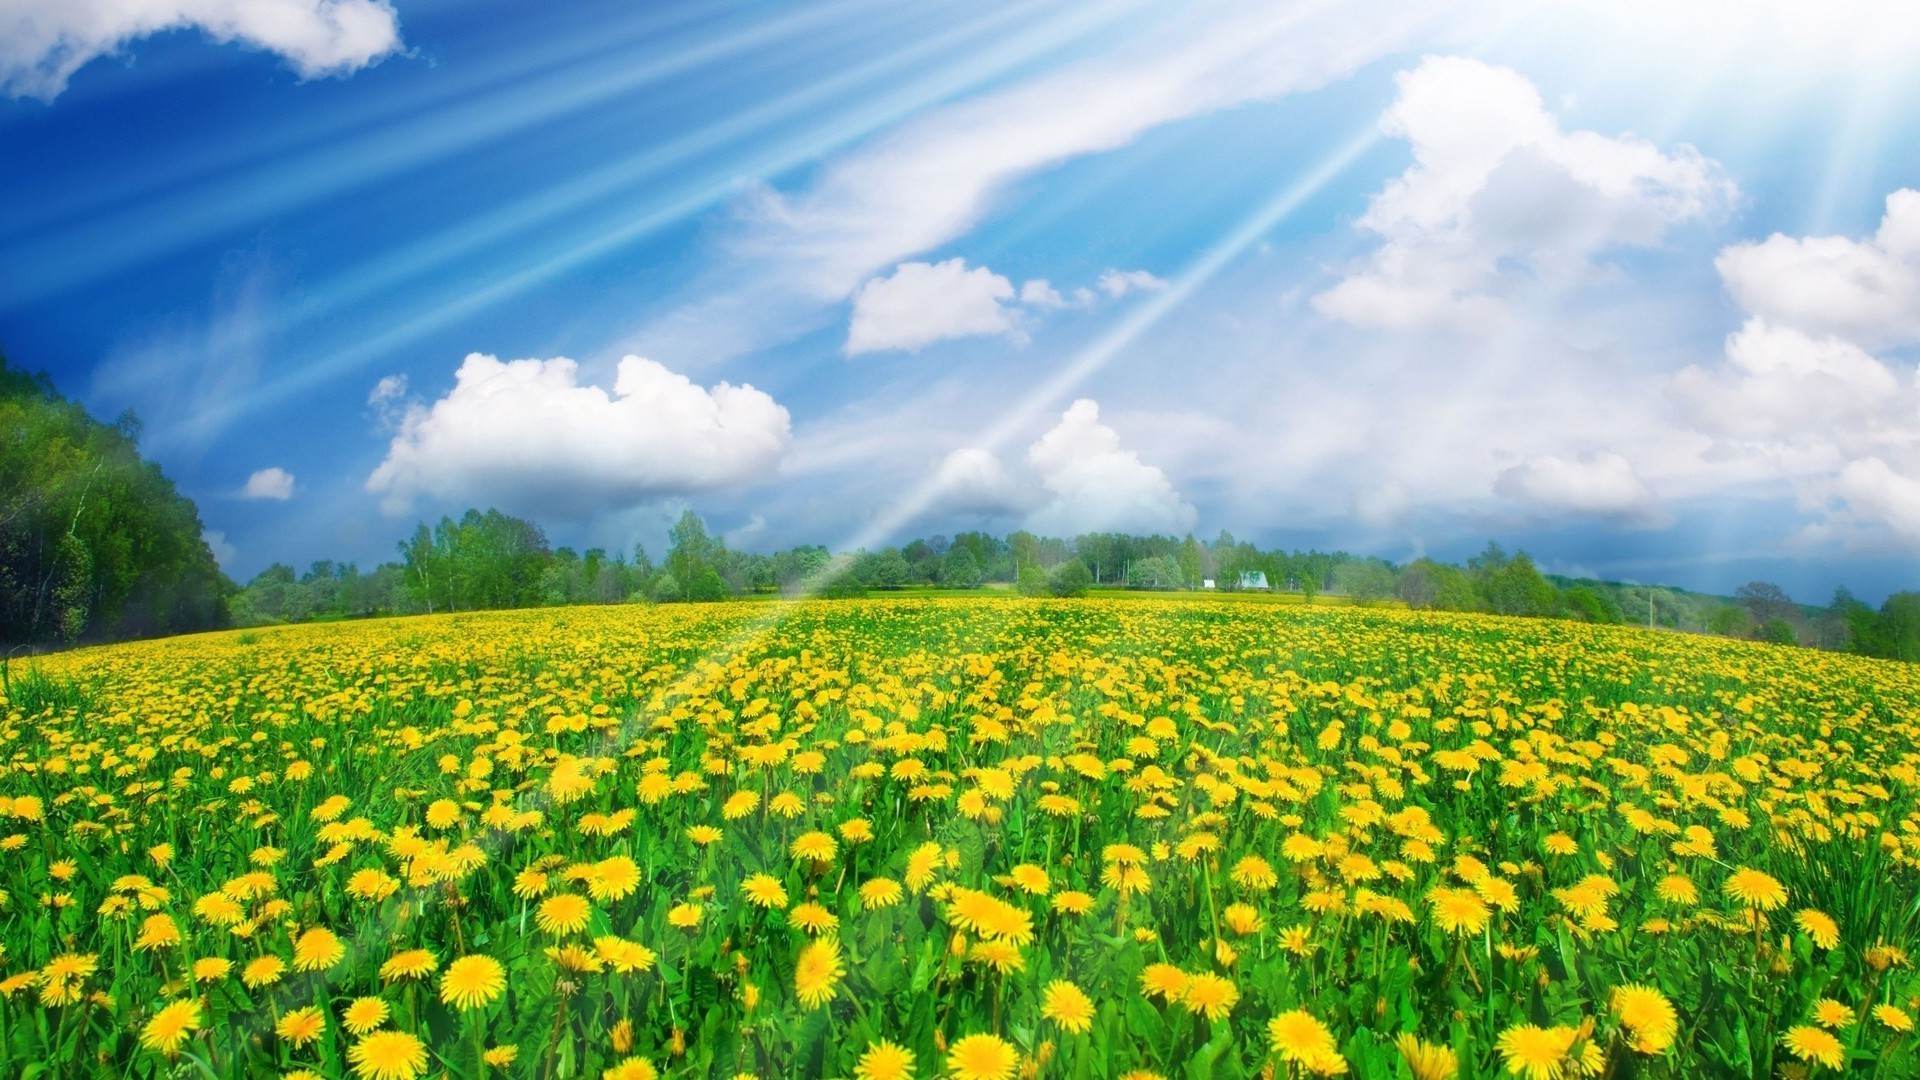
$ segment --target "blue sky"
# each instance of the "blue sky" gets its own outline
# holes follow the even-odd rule
[[[1495,537],[1558,570],[1724,591],[1761,576],[1814,603],[1843,583],[1871,599],[1920,582],[1920,173],[1920,87],[1903,59],[1920,47],[1920,16],[1889,0],[1658,3],[1267,0],[1260,3],[611,3],[7,0],[0,12],[0,291],[0,348],[103,416],[136,410],[147,450],[195,501],[230,573],[327,557],[379,561],[418,519],[484,504],[536,516],[558,543],[659,546],[668,520],[689,504],[741,546],[869,545],[959,528],[1232,532],[1265,543],[1461,558]]]

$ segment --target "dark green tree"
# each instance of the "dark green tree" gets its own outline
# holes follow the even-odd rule
[[[1048,577],[1047,589],[1054,597],[1083,597],[1094,582],[1087,566],[1077,557],[1066,560],[1055,568]]]
[[[981,585],[982,571],[973,554],[968,548],[955,545],[949,548],[941,563],[939,578],[940,584],[948,588],[971,589]]]
[[[0,358],[0,643],[102,640],[203,629],[225,624],[233,587],[215,563],[194,504],[181,496],[159,468],[139,457],[139,421],[129,412],[112,425],[102,424],[59,394],[45,375],[30,375]]]

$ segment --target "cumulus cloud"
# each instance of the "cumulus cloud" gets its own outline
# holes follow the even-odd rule
[[[1757,463],[1795,489],[1804,505],[1829,507],[1835,521],[1909,537],[1920,535],[1920,376],[1908,365],[1893,362],[1874,351],[1920,338],[1920,192],[1902,189],[1888,197],[1886,214],[1875,235],[1858,241],[1842,237],[1797,238],[1776,234],[1763,242],[1731,245],[1715,261],[1728,291],[1752,314],[1728,339],[1722,360],[1713,366],[1691,365],[1674,376],[1670,389],[1698,430],[1717,439],[1717,453],[1725,459]]]
[[[1120,298],[1134,291],[1158,291],[1169,287],[1167,281],[1145,270],[1124,271],[1116,269],[1108,269],[1097,280],[1098,288],[1112,298]]]
[[[775,468],[791,440],[789,412],[761,390],[722,382],[708,390],[650,360],[631,355],[620,360],[612,392],[579,383],[577,363],[565,358],[508,361],[477,353],[466,356],[451,392],[431,405],[410,407],[383,460],[365,484],[390,513],[404,513],[418,496],[446,503],[481,502],[519,510],[581,519],[664,496],[683,495],[743,483],[765,476]]]
[[[1690,62],[1702,68],[1723,57],[1754,63],[1767,79],[1776,80],[1787,74],[1856,73],[1879,64],[1910,65],[1915,49],[1920,49],[1920,23],[1909,0],[1702,0],[1561,0],[1564,8],[1586,7],[1598,14],[1601,24],[1628,38],[1642,56]]]
[[[1493,487],[1497,495],[1548,510],[1615,520],[1621,523],[1652,527],[1668,525],[1672,520],[1661,508],[1656,497],[1624,456],[1609,451],[1588,453],[1574,458],[1549,455],[1538,456],[1500,472]]]
[[[203,538],[215,560],[224,570],[232,567],[237,557],[238,551],[221,530],[204,530]]]
[[[400,48],[398,16],[389,0],[11,0],[0,6],[0,92],[51,100],[63,90],[72,74],[93,59],[114,53],[133,40],[169,30],[196,28],[219,43],[236,43],[278,54],[304,78],[350,73]]]
[[[1322,86],[1402,48],[1468,39],[1494,20],[1494,9],[1515,5],[1471,0],[1363,0],[1342,4],[1316,0],[1214,0],[1151,12],[1107,49],[920,114],[825,166],[807,188],[785,192],[757,186],[738,208],[736,227],[726,238],[728,264],[696,286],[693,296],[636,332],[632,340],[684,354],[735,355],[813,328],[821,308],[842,303],[875,275],[963,236],[999,206],[1022,179],[1083,156],[1117,150],[1159,126],[1253,101],[1270,100]]]
[[[1066,536],[1095,531],[1121,531],[1137,533],[1178,533],[1190,529],[1198,516],[1194,507],[1184,500],[1160,468],[1142,462],[1135,452],[1122,448],[1120,436],[1113,428],[1101,422],[1098,405],[1092,399],[1078,399],[1062,415],[1060,422],[1029,447],[1026,460],[1049,498],[1027,518],[1028,527],[1044,534]]]
[[[1840,472],[1833,483],[1833,492],[1855,516],[1885,525],[1904,537],[1920,542],[1920,480],[1898,472],[1878,457],[1868,457],[1848,463]]]
[[[1057,424],[1037,438],[1027,449],[1022,467],[1009,467],[994,452],[974,446],[953,451],[940,464],[927,505],[939,512],[1021,518],[1024,527],[1046,535],[1073,536],[1088,532],[1180,533],[1190,529],[1198,516],[1159,467],[1142,462],[1136,453],[1123,447],[1119,433],[1100,419],[1099,405],[1091,399],[1079,399],[1063,412]]]
[[[946,511],[965,514],[1008,515],[1027,513],[1041,503],[1045,497],[1033,480],[1014,477],[993,452],[978,448],[963,448],[951,452],[942,462],[933,483],[937,491],[933,503]]]
[[[1070,294],[1063,294],[1046,279],[1033,279],[1023,283],[1020,298],[1022,304],[1037,310],[1057,310],[1067,308],[1088,308],[1097,303],[1100,297],[1093,290],[1084,286],[1075,288]]]
[[[1726,203],[1735,190],[1713,163],[1685,145],[1669,153],[1639,139],[1606,137],[1590,131],[1563,131],[1531,82],[1513,70],[1461,57],[1434,57],[1397,77],[1398,97],[1381,120],[1381,130],[1411,143],[1414,164],[1375,195],[1357,225],[1384,240],[1364,265],[1312,300],[1320,313],[1351,324],[1392,328],[1444,328],[1467,333],[1499,328],[1508,318],[1502,291],[1521,270],[1536,277],[1578,275],[1594,256],[1614,247],[1657,245],[1673,225],[1703,216]]]
[[[1777,233],[1760,242],[1733,245],[1723,250],[1715,263],[1729,291],[1745,309],[1765,319],[1818,334],[1835,334],[1873,349],[1920,340],[1920,191],[1903,189],[1888,195],[1884,217],[1875,235],[1859,241],[1837,236],[1796,238]]]
[[[1149,271],[1108,269],[1096,280],[1097,289],[1081,286],[1064,295],[1046,279],[1028,279],[1016,293],[1011,281],[983,266],[968,268],[964,259],[956,257],[938,263],[912,262],[899,264],[890,275],[869,279],[854,296],[848,338],[843,350],[849,355],[888,350],[916,351],[937,342],[975,336],[1004,335],[1025,342],[1025,327],[1043,312],[1091,308],[1103,299],[1116,300],[1136,291],[1157,291],[1169,284]]]
[[[968,268],[963,258],[956,257],[936,264],[909,262],[898,265],[890,276],[871,278],[855,295],[845,352],[850,355],[886,350],[916,351],[936,342],[964,337],[1018,332],[1010,311],[1004,304],[1016,295],[1010,281],[985,267]]]
[[[1673,388],[1697,426],[1708,433],[1732,439],[1793,441],[1811,439],[1847,444],[1911,422],[1914,402],[1909,383],[1886,364],[1856,344],[1833,335],[1814,336],[1797,329],[1775,325],[1754,316],[1726,341],[1725,362],[1712,369],[1691,365],[1676,376]]]
[[[241,497],[247,499],[284,501],[290,499],[293,493],[295,478],[291,473],[280,467],[269,467],[252,473],[241,491]]]

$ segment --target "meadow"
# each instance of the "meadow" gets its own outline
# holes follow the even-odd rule
[[[1915,1077],[1920,911],[1920,667],[1806,650],[1557,621],[1197,600],[971,598],[540,609],[220,633],[72,652],[13,665],[0,739],[0,1048],[5,1076],[450,1078],[515,1077],[1308,1077]]]

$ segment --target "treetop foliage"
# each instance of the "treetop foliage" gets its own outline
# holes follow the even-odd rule
[[[183,632],[225,625],[231,585],[217,567],[193,503],[180,495],[158,467],[139,456],[139,421],[129,412],[110,425],[92,419],[81,406],[62,397],[43,374],[28,374],[0,357],[0,644],[89,641]]]

